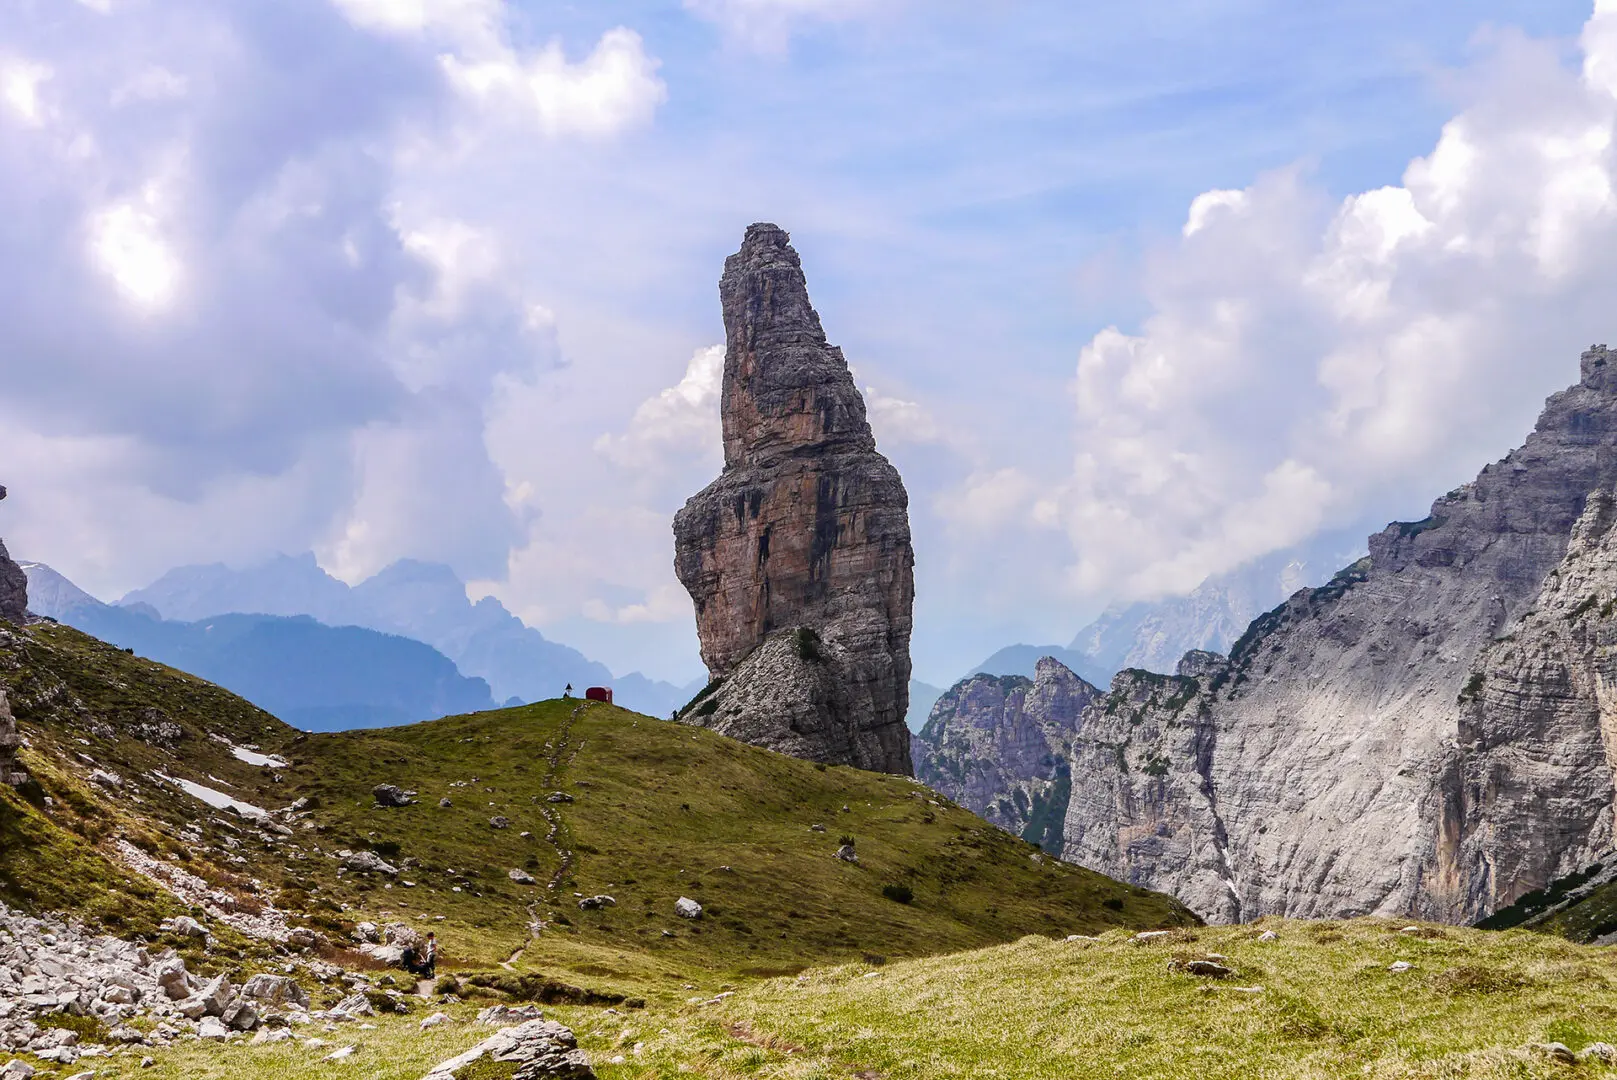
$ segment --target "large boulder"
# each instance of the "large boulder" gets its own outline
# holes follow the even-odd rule
[[[727,260],[720,290],[727,340],[721,407],[725,463],[722,475],[688,502],[675,518],[676,573],[694,601],[703,658],[716,685],[678,718],[800,758],[903,774],[911,773],[907,711],[914,581],[907,494],[897,471],[877,450],[862,401],[841,350],[829,344],[810,300],[800,261],[785,232],[772,224],[750,226],[739,252]]]
[[[594,1080],[595,1075],[584,1052],[578,1049],[573,1031],[554,1021],[533,1020],[517,1026],[503,1029],[464,1053],[436,1065],[423,1080],[463,1080],[478,1063],[487,1059],[494,1062],[515,1064],[510,1080],[539,1080],[544,1077],[562,1080]]]
[[[297,982],[286,976],[267,974],[257,974],[248,979],[241,989],[241,996],[267,1005],[294,1005],[307,1008],[309,1002],[308,995]]]

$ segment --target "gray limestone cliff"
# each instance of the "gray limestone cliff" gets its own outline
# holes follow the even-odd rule
[[[941,696],[911,748],[916,777],[961,805],[1003,829],[1059,853],[1070,789],[1068,757],[1081,713],[1101,692],[1054,659],[1047,657],[1037,662],[1035,677],[978,675],[962,680]]]
[[[1074,744],[1065,857],[1130,882],[1174,893],[1204,917],[1226,922],[1269,914],[1334,917],[1373,913],[1472,922],[1610,843],[1613,781],[1605,755],[1605,662],[1597,620],[1606,610],[1595,553],[1606,551],[1605,494],[1617,488],[1617,356],[1601,345],[1583,354],[1580,383],[1550,399],[1526,444],[1435,504],[1425,521],[1395,524],[1369,540],[1370,556],[1318,589],[1305,589],[1254,622],[1224,662],[1193,654],[1176,677],[1121,673],[1108,697],[1085,712]]]
[[[720,290],[727,341],[721,404],[725,467],[721,476],[687,503],[675,517],[676,573],[694,601],[703,659],[716,684],[679,716],[749,742],[810,759],[896,773],[911,772],[907,710],[914,583],[907,494],[897,471],[877,450],[862,401],[840,349],[829,345],[809,297],[798,255],[778,226],[750,226],[739,252],[727,259]]]

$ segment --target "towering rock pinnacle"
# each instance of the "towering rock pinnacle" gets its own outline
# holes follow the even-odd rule
[[[798,255],[783,229],[759,223],[748,229],[740,251],[727,259],[720,287],[727,344],[721,403],[725,461],[722,475],[688,502],[675,518],[676,572],[695,602],[702,656],[718,686],[685,710],[681,718],[797,757],[906,774],[911,771],[907,711],[913,595],[913,560],[905,490],[896,469],[877,451],[862,401],[840,349],[829,345],[808,294]]]

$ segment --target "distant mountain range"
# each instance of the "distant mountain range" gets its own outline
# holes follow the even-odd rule
[[[151,605],[112,606],[99,601],[44,564],[23,563],[30,589],[30,609],[115,645],[228,688],[296,727],[320,731],[398,725],[454,714],[488,710],[496,704],[484,679],[464,676],[449,658],[425,643],[356,626],[329,627],[305,615],[222,614],[195,621],[166,620]]]
[[[1271,610],[1302,588],[1319,586],[1366,553],[1361,532],[1348,530],[1326,534],[1302,546],[1274,553],[1210,578],[1188,595],[1112,608],[1080,631],[1067,646],[1018,644],[1001,649],[968,673],[1034,678],[1037,660],[1048,655],[1091,684],[1105,688],[1117,672],[1133,668],[1170,675],[1185,652],[1196,650],[1225,653],[1257,616]]]
[[[147,604],[164,618],[191,621],[226,613],[306,615],[329,626],[359,626],[424,642],[451,659],[462,673],[486,680],[497,701],[532,701],[558,697],[570,683],[578,694],[590,685],[611,685],[618,704],[650,715],[665,716],[688,701],[706,683],[704,678],[682,687],[634,673],[615,680],[609,668],[527,626],[492,596],[471,603],[464,583],[446,565],[402,559],[353,587],[324,572],[311,552],[296,556],[282,556],[249,568],[235,569],[219,564],[185,566],[171,570],[148,587],[126,594],[119,606]]]
[[[615,680],[608,668],[526,626],[491,596],[472,604],[460,579],[446,566],[407,560],[394,564],[353,588],[323,571],[312,554],[278,558],[240,571],[218,564],[180,567],[111,606],[95,598],[43,563],[28,563],[30,610],[221,684],[291,723],[319,730],[406,722],[454,712],[559,697],[570,683],[578,695],[591,685],[610,685],[619,705],[663,717],[692,698],[706,680],[680,687],[635,673]],[[318,641],[346,662],[350,675],[340,679],[333,670],[299,686],[300,667],[319,660],[300,651]],[[394,666],[420,663],[414,674]]]

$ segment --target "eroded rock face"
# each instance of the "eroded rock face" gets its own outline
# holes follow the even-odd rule
[[[1373,913],[1469,922],[1539,884],[1610,837],[1611,776],[1605,763],[1604,631],[1548,610],[1599,598],[1578,616],[1587,622],[1605,610],[1594,557],[1609,533],[1597,500],[1617,486],[1617,356],[1602,346],[1583,354],[1581,383],[1551,398],[1527,444],[1438,502],[1423,522],[1395,524],[1370,540],[1370,557],[1319,589],[1304,590],[1254,623],[1223,666],[1198,657],[1181,678],[1123,673],[1108,698],[1086,712],[1075,743],[1065,856],[1131,882],[1175,893],[1205,917],[1225,921],[1269,914],[1332,918]]]
[[[1442,786],[1443,800],[1431,873],[1466,908],[1490,912],[1608,856],[1614,845],[1614,773],[1617,769],[1617,498],[1606,491],[1592,495],[1561,563],[1548,577],[1534,604],[1508,634],[1485,648],[1459,694],[1458,752]]]
[[[0,619],[19,625],[27,622],[27,576],[20,566],[12,560],[2,540],[0,541]],[[5,499],[7,492],[4,486],[0,484],[0,500]]]
[[[1102,693],[1051,657],[1039,660],[1033,681],[1020,676],[975,675],[956,684],[938,700],[923,731],[911,743],[916,778],[1003,829],[1059,851],[1070,788],[1068,760],[1082,711]]]
[[[725,471],[675,516],[676,572],[695,602],[703,660],[721,687],[680,718],[803,758],[898,773],[910,772],[907,710],[913,597],[913,560],[905,490],[897,471],[876,449],[864,407],[840,349],[829,345],[809,297],[799,259],[785,232],[772,225],[753,225],[737,254],[728,258],[720,287],[727,341],[722,397]]]
[[[21,741],[5,690],[0,688],[0,783],[15,787],[26,783],[29,778],[16,756]]]

